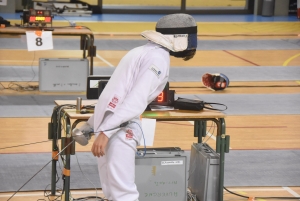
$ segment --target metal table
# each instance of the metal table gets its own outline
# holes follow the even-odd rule
[[[206,122],[211,121],[215,122],[217,126],[216,152],[220,154],[219,184],[219,197],[218,201],[223,201],[224,172],[225,153],[229,153],[229,136],[225,134],[225,130],[226,126],[225,121],[225,114],[221,112],[205,109],[201,111],[173,110],[175,111],[145,111],[142,115],[143,118],[148,118],[155,119],[158,121],[194,121],[194,137],[198,137],[198,143],[202,143],[202,139],[206,134]],[[52,137],[53,141],[53,157],[58,151],[57,144],[57,140],[61,137],[62,141],[62,145],[61,149],[65,148],[72,141],[72,137],[71,132],[76,126],[79,122],[87,121],[92,114],[92,113],[83,114],[77,113],[75,109],[64,109],[62,112],[64,113],[65,129],[65,136],[61,136],[60,132],[57,136]],[[65,193],[65,201],[69,201],[70,181],[70,155],[75,154],[75,144],[73,141],[72,145],[65,149],[63,153],[66,157],[66,162],[63,173],[65,176],[65,181],[64,185]],[[59,158],[53,158],[52,165],[52,175],[51,192],[53,196],[55,196],[56,186],[55,180],[56,178],[56,163]],[[61,105],[70,104],[75,105],[77,101],[73,100],[55,100],[56,105]],[[95,104],[98,100],[83,100],[83,105],[88,105]],[[59,123],[58,127],[61,128],[63,124]],[[71,120],[76,120],[71,126]],[[57,122],[61,122],[59,119]]]
[[[83,58],[85,58],[89,57],[90,59],[90,67],[89,72],[90,70],[90,75],[93,75],[93,57],[95,57],[96,53],[96,48],[94,45],[94,37],[93,33],[90,29],[82,27],[81,28],[71,27],[44,27],[47,28],[53,28],[52,34],[54,35],[61,36],[80,36],[80,49],[83,50]],[[4,28],[0,28],[0,34],[5,35],[3,34],[12,35],[25,35],[27,30],[28,31],[41,30],[40,28],[36,27],[27,28],[19,27],[8,27]]]

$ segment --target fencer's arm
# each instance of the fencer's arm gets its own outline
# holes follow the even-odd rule
[[[87,123],[93,128],[94,128],[94,114],[88,119]]]
[[[167,71],[168,65],[167,67],[167,63],[162,69],[162,73],[159,77],[149,69],[144,72],[139,78],[135,84],[131,91],[126,97],[122,103],[122,104],[117,107],[113,114],[108,117],[109,118],[102,123],[99,128],[95,128],[96,131],[102,131],[117,127],[121,124],[141,115],[147,107],[149,100],[149,96],[153,97],[153,99],[158,96],[161,91],[156,92],[156,90],[163,80],[165,81]],[[117,130],[112,131],[108,131],[104,132],[106,136],[110,138]],[[153,94],[155,92],[158,94]]]

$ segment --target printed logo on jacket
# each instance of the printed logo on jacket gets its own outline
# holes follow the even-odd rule
[[[114,110],[116,107],[119,101],[119,97],[116,95],[114,95],[114,96],[110,102],[109,101],[108,107],[109,109]]]
[[[132,140],[133,138],[133,131],[131,129],[127,129],[126,132],[126,139],[128,140]]]
[[[148,68],[153,72],[154,72],[154,73],[158,78],[160,76],[161,72],[159,68],[154,65],[152,65]]]

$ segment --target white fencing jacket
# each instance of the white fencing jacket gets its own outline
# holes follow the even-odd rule
[[[148,104],[152,102],[163,90],[168,80],[169,74],[170,59],[169,50],[159,45],[149,41],[146,45],[135,48],[130,51],[122,58],[100,96],[95,107],[94,115],[88,120],[89,124],[94,127],[94,131],[97,136],[102,131],[109,138],[120,129],[119,126],[123,123],[139,117],[145,110]]]

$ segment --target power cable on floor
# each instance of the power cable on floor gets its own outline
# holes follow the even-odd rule
[[[12,198],[13,198],[16,193],[17,193],[30,181],[40,172],[54,159],[59,155],[75,141],[76,140],[72,140],[69,144],[62,149],[59,153],[52,157],[50,161],[48,162],[37,172],[27,181],[16,191],[14,193],[7,201],[8,201]]]
[[[294,37],[298,37],[298,34],[232,34],[222,35],[204,34],[197,34],[197,37],[228,37],[237,36],[241,36],[258,37],[256,36],[263,37],[267,37],[278,36],[283,37],[281,36]],[[136,33],[137,34],[133,33],[132,34],[124,33],[115,33],[112,35],[117,36],[140,36],[140,34]],[[93,35],[110,36],[113,34],[109,33],[96,33]]]
[[[75,154],[78,165],[81,172],[83,174],[85,178],[86,179],[92,184],[96,192],[96,196],[94,197],[98,197],[98,191],[95,185],[86,175],[83,171],[79,162],[79,160],[77,156],[77,154]]]
[[[300,197],[252,197],[252,198],[255,199],[286,199],[284,200],[289,199],[300,199]],[[247,198],[247,199],[251,198],[251,197],[247,196],[241,195],[237,193],[233,192],[229,190],[225,187],[223,187],[226,191],[232,194],[240,197]]]
[[[86,197],[85,197],[73,199],[73,201],[86,201],[92,199],[90,200],[97,201],[110,201],[107,199],[96,196],[88,196]]]
[[[10,89],[6,87],[5,87],[0,81],[0,85],[3,87],[0,89],[1,90]]]
[[[233,88],[237,87],[235,88],[242,87],[249,88],[254,87],[252,88],[257,87],[300,87],[300,85],[270,85],[264,86],[260,85],[254,86],[248,86],[239,85],[235,86],[229,86],[226,88]],[[207,88],[204,86],[170,86],[170,88]]]
[[[31,69],[33,73],[33,75],[32,79],[24,84],[24,86],[21,85],[16,83],[17,82],[10,82],[8,85],[8,87],[4,87],[4,86],[1,82],[1,84],[4,88],[2,89],[8,89],[16,91],[34,91],[39,89],[39,86],[37,85],[33,86],[35,85],[29,85],[28,83],[32,81],[33,81],[34,77],[35,79],[36,74],[34,70],[33,69],[33,63],[35,59],[35,50],[34,53],[33,58],[31,64]]]

